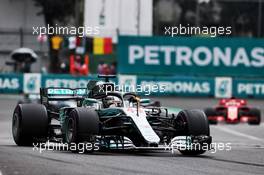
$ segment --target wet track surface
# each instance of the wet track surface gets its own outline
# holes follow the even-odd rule
[[[211,134],[213,137],[213,142],[217,143],[230,144],[232,150],[219,150],[224,149],[222,144],[218,144],[218,149],[210,151],[201,156],[193,157],[183,156],[176,151],[175,153],[160,151],[136,152],[98,152],[91,154],[76,154],[65,151],[45,151],[41,153],[29,147],[17,147],[13,141],[11,134],[11,118],[13,109],[16,103],[15,97],[10,98],[2,95],[0,98],[0,174],[23,174],[27,175],[34,174],[92,174],[96,174],[100,175],[105,174],[158,174],[226,174],[238,175],[247,174],[264,174],[264,122],[259,126],[251,126],[246,124],[230,125],[223,125],[211,126]],[[203,108],[216,104],[216,100],[207,98],[199,99],[169,97],[167,98],[157,98],[166,106],[177,106],[183,108]],[[258,100],[249,100],[249,104],[260,107],[262,111],[262,120],[264,115],[264,101]]]

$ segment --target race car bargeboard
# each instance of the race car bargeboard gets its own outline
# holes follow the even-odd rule
[[[13,114],[12,131],[14,140],[18,146],[32,146],[33,143],[40,142],[53,141],[70,144],[76,144],[84,142],[95,143],[102,149],[110,150],[113,149],[164,149],[164,145],[171,145],[183,154],[192,155],[197,155],[206,152],[210,147],[212,139],[207,118],[203,111],[199,110],[182,110],[177,113],[170,113],[170,109],[153,105],[148,99],[140,99],[134,92],[123,92],[112,89],[106,93],[107,88],[115,86],[107,80],[115,76],[98,76],[101,78],[106,78],[105,82],[92,80],[88,82],[87,88],[83,89],[53,88],[43,88],[40,90],[41,104],[18,104],[15,109]],[[62,105],[57,106],[53,101],[74,101],[76,105],[63,107]]]

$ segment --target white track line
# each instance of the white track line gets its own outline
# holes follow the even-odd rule
[[[3,175],[1,171],[0,169],[0,175]]]
[[[231,134],[242,137],[253,140],[258,141],[264,142],[264,140],[260,138],[254,136],[239,132],[233,130],[225,127],[215,127],[218,129]]]

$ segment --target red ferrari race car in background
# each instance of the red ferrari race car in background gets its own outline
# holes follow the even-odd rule
[[[227,99],[223,99],[219,100],[219,104],[216,107],[212,108],[206,108],[204,111],[208,118],[209,123],[212,124],[216,124],[219,122],[224,122],[233,124],[241,122],[246,122],[249,124],[255,125],[259,125],[261,121],[261,114],[260,110],[256,108],[252,108],[248,106],[247,105],[247,101],[243,99],[238,99],[231,97],[233,98]]]

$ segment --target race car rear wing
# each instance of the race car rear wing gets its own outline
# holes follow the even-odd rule
[[[41,104],[46,103],[49,101],[55,101],[72,100],[80,100],[84,98],[85,98],[86,95],[88,95],[88,90],[85,88],[78,88],[74,89],[68,88],[40,88],[40,92]]]

